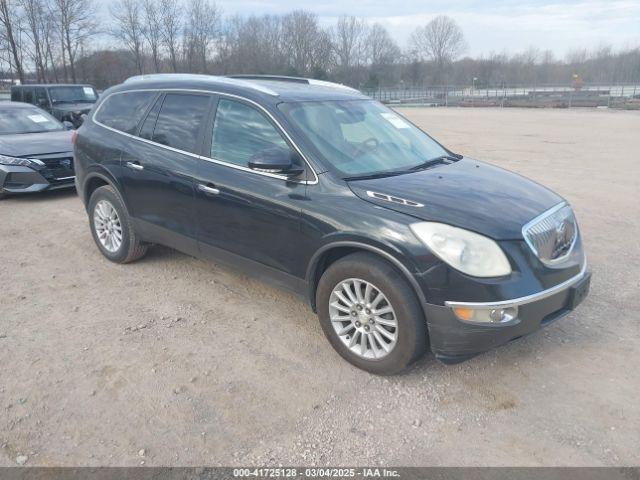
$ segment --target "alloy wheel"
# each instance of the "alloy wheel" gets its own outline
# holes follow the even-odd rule
[[[391,303],[383,292],[373,284],[364,280],[355,278],[350,278],[340,282],[333,288],[329,301],[329,313],[332,326],[343,344],[347,346],[351,352],[360,357],[371,360],[377,360],[387,356],[394,349],[398,336],[398,324],[396,315]]]
[[[108,200],[100,200],[96,205],[94,209],[94,225],[97,236],[103,247],[109,252],[114,253],[118,251],[122,244],[123,239],[122,226],[117,212],[113,205]]]

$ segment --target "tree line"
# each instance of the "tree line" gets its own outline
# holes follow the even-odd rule
[[[13,79],[23,82],[88,82],[102,88],[118,83],[131,75],[161,72],[181,72],[215,74],[250,73],[304,76],[333,80],[359,88],[440,86],[449,85],[502,86],[546,84],[567,84],[579,77],[585,83],[640,83],[640,47],[618,51],[606,46],[590,51],[583,49],[572,51],[564,58],[556,58],[553,52],[530,48],[518,54],[495,53],[475,58],[466,55],[468,45],[462,30],[452,17],[439,16],[413,31],[406,46],[401,47],[383,25],[345,15],[329,26],[323,26],[315,13],[299,9],[283,15],[225,15],[213,0],[117,0],[109,4],[108,12],[100,12],[95,0],[0,0],[0,74],[4,80]]]

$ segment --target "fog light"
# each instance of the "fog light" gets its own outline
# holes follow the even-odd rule
[[[505,323],[512,321],[517,317],[518,310],[517,307],[476,309],[463,307],[455,307],[453,310],[456,316],[460,319],[464,321],[482,323],[490,323],[494,324]]]

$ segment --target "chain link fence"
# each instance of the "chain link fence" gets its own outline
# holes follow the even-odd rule
[[[362,89],[363,93],[383,103],[422,106],[496,107],[538,107],[561,108],[584,107],[604,107],[628,109],[640,109],[640,84],[584,85],[578,88],[570,85],[557,85],[502,87],[448,86],[432,86],[417,88],[408,88],[400,87],[394,88]]]

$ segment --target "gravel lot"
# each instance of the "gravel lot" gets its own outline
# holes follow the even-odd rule
[[[379,378],[355,369],[335,354],[324,338],[314,314],[297,298],[227,269],[157,246],[140,262],[121,267],[104,260],[93,243],[81,202],[72,192],[60,192],[0,201],[0,465],[37,465],[245,465],[250,464],[411,465],[638,465],[640,461],[640,345],[639,334],[640,224],[640,112],[471,109],[445,109],[408,109],[401,111],[454,150],[514,170],[547,185],[569,199],[577,212],[594,276],[590,296],[578,310],[544,330],[462,364],[446,367],[428,356],[402,376]]]

